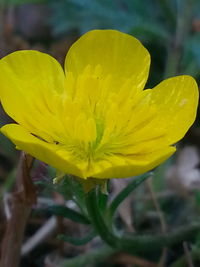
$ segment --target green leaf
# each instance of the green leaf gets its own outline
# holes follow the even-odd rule
[[[199,191],[195,191],[194,194],[196,204],[199,209],[200,206],[200,192]],[[200,234],[199,236],[199,241],[200,239]]]
[[[58,238],[59,240],[63,240],[64,241],[72,244],[77,246],[81,246],[86,244],[91,241],[95,236],[96,238],[96,234],[95,231],[91,231],[89,234],[84,237],[80,238],[77,238],[64,235],[59,235]]]
[[[100,211],[104,214],[105,210],[106,212],[108,201],[109,196],[108,192],[109,184],[109,180],[107,180],[107,181],[104,185],[104,190],[102,190],[102,186],[99,186],[97,192],[98,190],[98,206]]]
[[[115,198],[111,203],[109,209],[109,217],[112,218],[113,218],[114,215],[116,210],[118,207],[127,197],[129,195],[142,183],[148,178],[153,175],[151,174],[153,173],[147,173],[141,176],[136,178],[125,187]]]
[[[103,212],[105,211],[107,204],[108,198],[108,194],[106,194],[99,192],[99,203],[98,201],[100,211]]]
[[[61,216],[65,218],[71,219],[73,221],[84,224],[90,224],[89,218],[88,220],[84,215],[67,207],[58,205],[56,205],[48,208],[48,211],[52,214],[59,216]]]

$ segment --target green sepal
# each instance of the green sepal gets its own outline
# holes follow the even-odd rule
[[[96,187],[99,186],[102,193],[106,194],[108,193],[107,190],[107,181],[109,180],[105,179],[98,179],[90,177],[89,178],[85,180],[77,177],[77,178],[82,185],[85,193],[87,193]]]

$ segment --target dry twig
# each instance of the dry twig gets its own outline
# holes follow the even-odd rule
[[[189,267],[194,267],[193,261],[189,250],[188,245],[186,241],[184,241],[183,244],[184,252],[185,256],[188,266]]]
[[[167,230],[167,226],[165,220],[165,219],[162,212],[158,201],[155,193],[153,189],[152,182],[151,178],[146,181],[146,182],[148,189],[152,199],[152,201],[156,210],[160,221],[162,233],[165,234]],[[162,265],[163,267],[167,256],[167,248],[163,248],[160,260],[158,266],[162,267]]]
[[[32,205],[36,202],[36,195],[35,191],[34,186],[30,177],[30,170],[32,166],[33,158],[23,152],[22,152],[19,164],[16,180],[16,191],[12,194],[11,199],[12,206],[11,207],[11,218],[8,220],[5,234],[3,239],[1,251],[1,267],[16,267],[19,265],[21,250],[21,246],[26,225],[31,209]]]

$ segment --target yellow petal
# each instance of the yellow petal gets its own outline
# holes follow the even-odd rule
[[[8,115],[27,129],[33,133],[45,139],[51,138],[47,134],[51,126],[47,127],[49,123],[55,124],[52,117],[51,113],[56,113],[59,105],[59,99],[57,96],[63,91],[65,79],[64,73],[59,63],[55,59],[48,55],[40,52],[28,50],[14,52],[0,60],[0,94],[3,107]],[[45,133],[45,127],[48,128]]]
[[[118,82],[122,78],[131,78],[135,86],[139,88],[143,88],[146,82],[148,76],[150,61],[150,55],[144,46],[135,38],[127,34],[114,30],[94,30],[85,34],[77,41],[73,44],[68,53],[66,58],[65,65],[66,73],[71,71],[75,77],[82,73],[89,65],[93,70],[93,74],[104,78],[108,75],[113,75]]]
[[[173,154],[176,150],[176,148],[174,147],[168,146],[170,147],[165,147],[161,150],[154,151],[153,153],[141,154],[140,154],[133,156],[112,156],[106,160],[99,162],[98,166],[94,166],[96,167],[96,173],[95,170],[94,171],[90,176],[103,179],[110,178],[124,178],[139,175],[151,170],[156,167],[163,162]]]
[[[11,140],[16,145],[18,149],[23,150],[31,155],[36,158],[44,162],[65,173],[71,174],[83,178],[85,178],[81,170],[76,166],[72,163],[73,161],[68,154],[66,150],[65,150],[58,145],[54,144],[50,144],[39,139],[30,134],[24,129],[20,125],[14,124],[7,124],[1,128],[1,132]]]
[[[180,140],[185,134],[194,121],[196,116],[198,101],[199,92],[198,91],[198,87],[194,79],[190,76],[183,75],[172,78],[167,79],[162,82],[155,87],[151,92],[152,98],[152,104],[155,104],[158,108],[158,117],[157,128],[163,128],[167,129],[165,133],[168,140],[169,144],[173,144]]]

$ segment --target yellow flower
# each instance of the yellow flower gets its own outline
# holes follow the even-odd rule
[[[45,162],[63,172],[84,178],[92,177],[97,178],[103,178],[126,177],[141,174],[157,166],[173,154],[176,149],[173,145],[182,138],[195,119],[198,100],[198,91],[197,84],[191,76],[179,76],[165,80],[152,89],[143,90],[148,76],[150,61],[150,56],[148,52],[138,40],[131,36],[114,30],[95,30],[87,33],[72,45],[67,55],[65,63],[65,74],[57,61],[49,55],[35,51],[17,51],[0,60],[0,96],[2,104],[7,114],[15,120],[18,124],[8,124],[1,128],[2,133],[12,140],[18,149],[23,150],[38,159]]]

